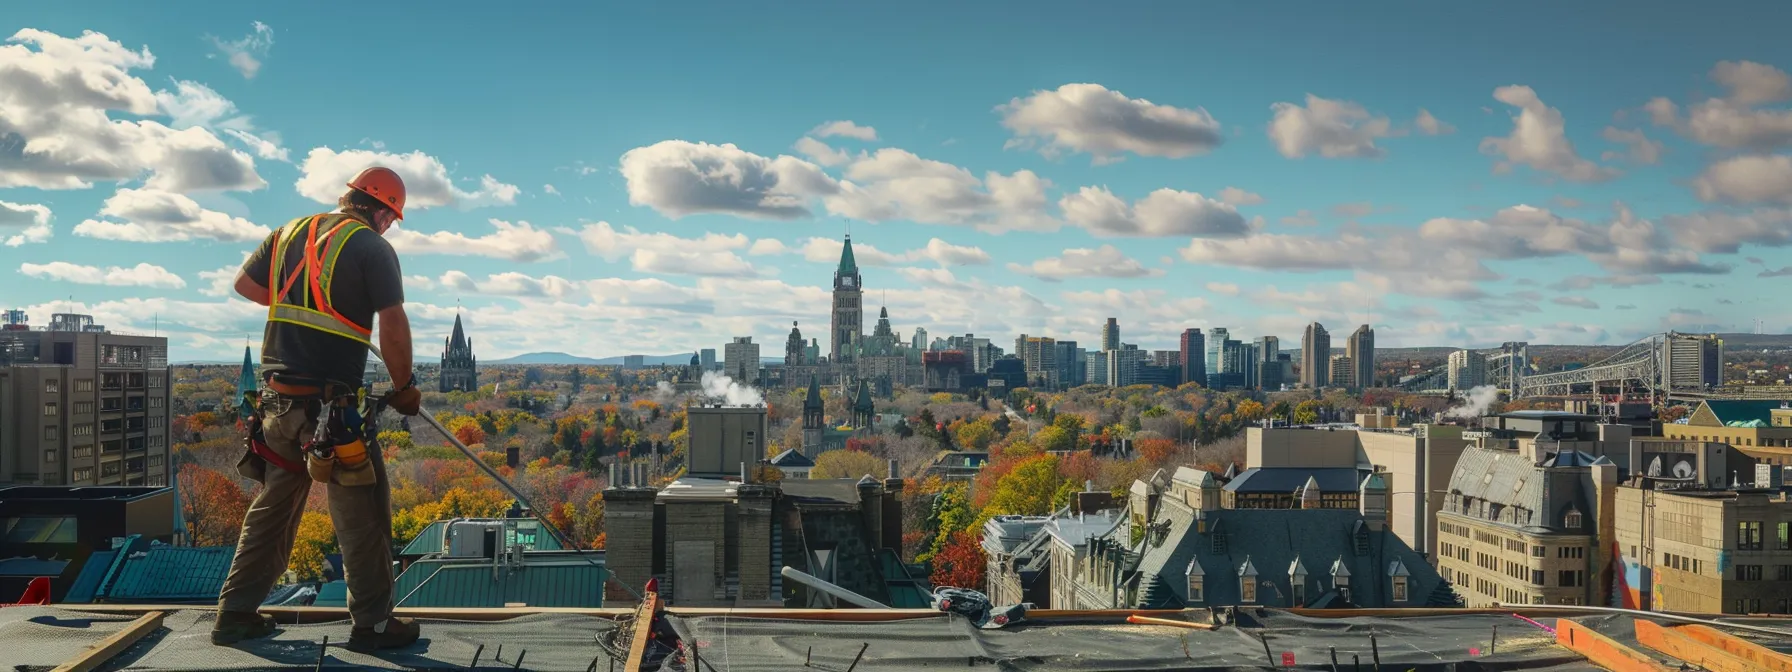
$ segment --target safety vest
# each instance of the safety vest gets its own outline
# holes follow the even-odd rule
[[[353,235],[370,229],[367,225],[347,215],[332,213],[296,219],[284,227],[275,240],[270,266],[268,288],[280,288],[270,301],[268,320],[301,326],[350,339],[371,346],[371,329],[359,326],[336,311],[329,300],[335,267],[342,249]],[[301,234],[305,235],[302,265],[287,278],[282,269],[291,245],[298,241]],[[301,277],[306,281],[295,298],[291,293]]]

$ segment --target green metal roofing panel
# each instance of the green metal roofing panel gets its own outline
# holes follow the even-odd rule
[[[575,557],[547,561],[528,559],[524,567],[494,569],[490,560],[462,560],[428,559],[417,562],[396,579],[395,593],[398,607],[502,607],[508,603],[519,603],[533,607],[601,607],[607,572],[600,562]]]
[[[67,603],[91,603],[97,591],[107,574],[117,551],[94,551],[87,559],[63,600]]]
[[[450,521],[443,520],[431,523],[400,551],[399,556],[417,557],[442,552],[447,525]],[[566,550],[546,529],[536,529],[534,543],[524,542],[527,550],[538,551],[551,551]],[[517,519],[523,523],[536,522],[531,519]]]
[[[318,588],[318,592],[311,606],[326,607],[346,607],[347,597],[347,588],[345,582],[339,580],[321,584]]]
[[[1765,423],[1770,422],[1771,411],[1780,408],[1782,401],[1742,400],[1710,400],[1704,402],[1721,423],[1732,426],[1730,423],[1752,420],[1759,420]]]
[[[235,550],[233,546],[193,548],[158,546],[139,553],[131,552],[104,588],[101,597],[110,602],[169,601],[215,601],[230,567]]]

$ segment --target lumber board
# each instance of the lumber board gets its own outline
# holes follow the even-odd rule
[[[1156,625],[1205,630],[1214,630],[1217,626],[1207,623],[1158,618],[1134,614],[1128,616],[1126,621],[1133,624]]]
[[[1760,669],[1744,660],[1719,649],[1649,621],[1639,619],[1633,622],[1639,644],[1685,662],[1696,664],[1710,672],[1756,672]]]
[[[643,672],[648,644],[652,638],[652,626],[654,617],[660,612],[659,597],[658,592],[648,591],[635,613],[629,647],[629,656],[624,668],[625,672]]]
[[[89,646],[74,658],[53,669],[53,672],[88,672],[99,667],[146,635],[160,627],[165,614],[161,611],[152,611],[142,615],[117,632]]]
[[[1592,663],[1610,672],[1675,672],[1671,668],[1640,652],[1569,619],[1557,619],[1557,643],[1585,657]]]
[[[1697,624],[1675,625],[1669,630],[1718,649],[1754,664],[1759,669],[1771,672],[1792,672],[1792,655],[1778,652],[1763,646],[1729,634],[1711,627]]]

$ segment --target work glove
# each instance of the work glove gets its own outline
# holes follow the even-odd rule
[[[415,416],[420,413],[421,391],[414,386],[414,376],[405,387],[395,390],[388,396],[388,406],[406,416]]]

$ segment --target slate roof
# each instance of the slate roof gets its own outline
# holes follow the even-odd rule
[[[1549,467],[1584,468],[1601,461],[1578,451],[1547,454],[1542,464],[1534,464],[1517,452],[1468,445],[1461,454],[1449,485],[1450,495],[1464,501],[1473,498],[1473,508],[1468,515],[1487,522],[1538,532],[1549,532],[1559,527],[1561,513],[1572,507],[1587,515],[1593,510],[1579,487],[1573,487],[1580,479],[1566,480],[1558,476],[1555,491],[1551,492]],[[1451,512],[1450,504],[1446,503],[1445,512]]]
[[[431,523],[398,553],[398,557],[419,557],[430,554],[442,552],[447,525],[451,521],[442,520]],[[563,546],[550,534],[543,530],[537,530],[534,544],[526,544],[528,550],[563,550]]]
[[[1029,516],[1005,515],[993,517],[985,523],[982,536],[982,544],[986,551],[993,554],[1006,554],[1013,553],[1020,547],[1028,544],[1039,536],[1039,532],[1047,520],[1046,516]]]
[[[1227,483],[1222,489],[1231,492],[1256,493],[1292,493],[1305,486],[1309,479],[1316,480],[1321,492],[1347,493],[1356,492],[1360,481],[1359,470],[1352,468],[1325,468],[1274,467],[1248,469]]]
[[[801,468],[810,468],[815,466],[815,462],[796,449],[788,449],[771,458],[770,465],[782,468],[792,467]]]
[[[1102,511],[1077,515],[1069,515],[1055,516],[1047,520],[1042,527],[1041,533],[1049,535],[1061,543],[1073,547],[1081,545],[1091,538],[1105,536],[1117,529],[1124,518],[1120,511],[1114,508]]]
[[[1257,604],[1268,606],[1293,606],[1289,569],[1298,563],[1307,570],[1306,604],[1320,603],[1332,588],[1333,569],[1340,566],[1350,575],[1351,602],[1365,606],[1423,606],[1443,580],[1423,557],[1389,530],[1369,531],[1358,511],[1338,509],[1223,509],[1206,512],[1210,533],[1197,532],[1194,509],[1171,498],[1163,503],[1153,523],[1169,523],[1165,535],[1147,535],[1139,565],[1141,608],[1178,608],[1187,606],[1187,575],[1193,562],[1205,576],[1205,605],[1239,604],[1240,597],[1239,571],[1247,564],[1257,571]],[[1407,602],[1393,602],[1389,569],[1397,561],[1410,572]],[[1212,543],[1215,528],[1226,536],[1223,549]],[[1356,534],[1365,535],[1364,552],[1359,553]]]
[[[522,568],[497,568],[494,579],[493,561],[485,558],[466,559],[426,558],[415,563],[395,580],[395,607],[503,607],[507,603],[520,603],[532,607],[601,607],[607,573],[601,553],[569,551],[524,552]]]
[[[156,543],[138,535],[132,535],[120,543],[117,549],[92,553],[63,601],[68,602],[182,603],[216,601],[234,554],[234,546],[206,547],[177,547]]]

